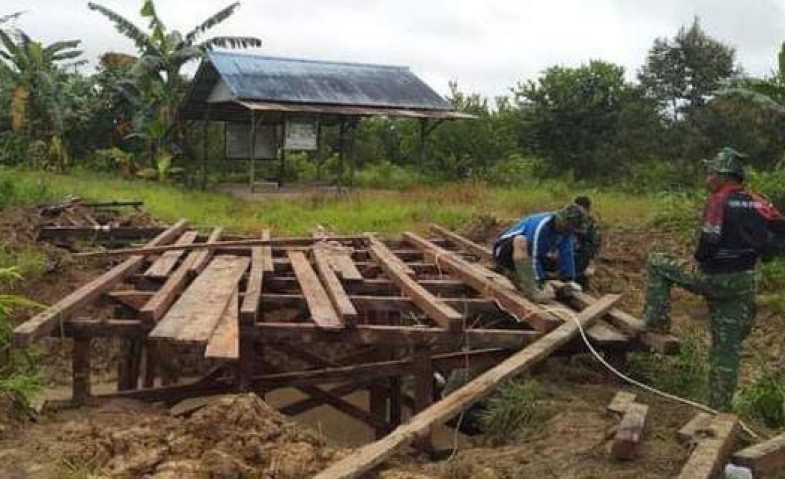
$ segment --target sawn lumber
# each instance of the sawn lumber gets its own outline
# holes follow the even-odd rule
[[[315,476],[318,479],[335,479],[356,478],[369,471],[389,457],[399,448],[409,444],[417,438],[426,436],[436,424],[440,424],[459,414],[461,410],[475,403],[490,394],[498,384],[526,371],[534,365],[545,359],[553,352],[577,336],[579,330],[575,321],[568,321],[535,342],[486,372],[440,401],[432,405],[414,416],[407,422],[379,441],[363,446]],[[576,319],[584,328],[589,326],[610,309],[621,297],[608,295],[579,313]]]

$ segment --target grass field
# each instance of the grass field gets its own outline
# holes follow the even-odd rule
[[[473,183],[452,184],[434,187],[419,187],[406,191],[390,191],[366,190],[341,195],[329,194],[292,199],[241,200],[225,194],[141,181],[129,181],[107,175],[79,173],[65,175],[17,170],[0,169],[0,205],[58,200],[72,194],[93,200],[126,199],[142,199],[151,215],[171,221],[184,216],[194,225],[204,227],[220,225],[238,232],[253,232],[269,227],[277,234],[305,234],[320,226],[337,233],[375,232],[392,233],[410,229],[418,230],[431,221],[450,227],[457,227],[475,218],[492,217],[502,221],[511,221],[525,214],[557,208],[577,194],[590,194],[596,205],[596,213],[607,225],[636,227],[648,224],[651,220],[674,207],[674,198],[667,196],[635,195],[605,190],[588,191],[560,183],[537,183],[524,188],[502,188]]]

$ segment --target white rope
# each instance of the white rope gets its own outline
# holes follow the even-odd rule
[[[589,340],[584,329],[575,312],[565,307],[556,307],[551,306],[543,308],[547,311],[559,315],[558,313],[564,313],[575,322],[583,341],[596,360],[618,377],[631,384],[656,395],[684,404],[713,415],[719,414],[720,412],[703,404],[661,391],[653,387],[632,378],[622,373],[606,361],[598,351],[594,347]],[[754,439],[759,439],[762,437],[755,432],[743,421],[739,420],[740,427]]]

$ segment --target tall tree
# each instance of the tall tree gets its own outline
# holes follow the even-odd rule
[[[735,64],[735,50],[707,35],[700,25],[697,16],[689,28],[681,27],[676,36],[671,39],[663,38],[656,39],[638,76],[641,84],[649,96],[657,100],[670,117],[677,121],[685,113],[696,107],[704,105],[710,96],[727,80],[737,74],[739,70]]]

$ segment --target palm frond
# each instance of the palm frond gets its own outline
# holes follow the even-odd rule
[[[53,43],[49,45],[44,48],[44,53],[47,55],[53,55],[62,51],[63,50],[68,50],[76,48],[81,44],[81,40],[71,40],[67,41],[61,41]]]
[[[3,25],[2,24],[10,21],[15,20],[25,13],[24,11],[21,11],[2,16],[0,16],[0,25]]]
[[[144,2],[140,14],[143,18],[149,18],[150,20],[149,27],[152,32],[152,37],[159,43],[163,42],[166,35],[166,26],[157,14],[157,12],[153,0],[144,0]]]
[[[211,16],[187,34],[185,38],[185,43],[188,45],[192,45],[196,39],[210,29],[221,23],[231,16],[240,5],[240,2],[234,2]]]
[[[205,51],[211,50],[215,47],[238,49],[243,49],[256,47],[260,47],[263,43],[259,38],[252,37],[223,36],[225,37],[215,37],[199,44],[199,48]]]
[[[20,46],[16,44],[10,36],[6,33],[0,29],[0,41],[8,53],[13,56],[18,56],[20,53]]]
[[[76,58],[82,55],[84,51],[78,50],[70,50],[72,51],[63,52],[55,54],[50,57],[52,61],[59,61],[71,59]]]
[[[90,2],[87,6],[92,10],[97,11],[105,16],[113,22],[117,31],[133,41],[140,51],[146,51],[154,47],[148,35],[131,22],[113,11],[96,3]]]

